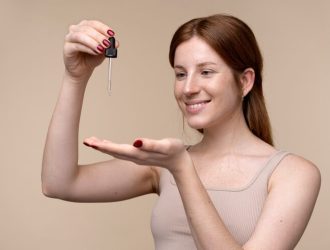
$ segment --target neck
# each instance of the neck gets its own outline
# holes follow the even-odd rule
[[[225,122],[213,126],[209,128],[204,129],[203,138],[200,143],[196,145],[200,150],[204,152],[213,153],[217,155],[223,155],[236,152],[245,152],[258,140],[249,129],[244,118],[242,110],[240,110]]]

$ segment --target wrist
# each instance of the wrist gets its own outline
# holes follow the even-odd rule
[[[88,81],[92,74],[92,73],[85,75],[79,76],[74,76],[71,74],[66,70],[65,69],[63,78],[64,82],[66,82],[74,85],[83,86],[85,87],[87,85]]]
[[[176,165],[177,166],[176,168],[172,168],[170,171],[174,178],[174,179],[178,180],[182,178],[186,178],[186,176],[190,174],[195,172],[195,167],[193,162],[188,152],[186,152],[178,162]]]
[[[69,75],[65,73],[64,73],[63,77],[61,90],[62,94],[73,96],[84,96],[85,91],[87,86],[88,79],[78,79],[73,77],[73,78]]]

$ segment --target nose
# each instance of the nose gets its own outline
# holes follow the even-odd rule
[[[194,75],[189,75],[191,76],[187,77],[183,90],[183,92],[184,94],[190,96],[199,93],[200,89],[200,87],[196,78]]]

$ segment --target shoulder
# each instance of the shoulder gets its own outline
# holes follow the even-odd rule
[[[260,249],[261,245],[263,249],[293,249],[301,237],[305,229],[312,214],[318,196],[321,180],[320,170],[311,162],[299,156],[292,154],[288,154],[282,159],[273,172],[269,181],[269,190],[267,198],[264,205],[263,210],[256,227],[254,234],[245,246],[250,249]]]
[[[321,176],[320,172],[318,168],[315,164],[304,158],[300,156],[293,154],[287,154],[281,161],[278,166],[274,171],[270,178],[269,183],[269,190],[276,186],[290,186],[298,188],[302,188],[307,186],[311,189],[314,189],[315,192],[318,192],[321,182]]]

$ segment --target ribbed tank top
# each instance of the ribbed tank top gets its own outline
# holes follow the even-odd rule
[[[239,189],[222,190],[206,189],[224,223],[237,242],[243,245],[251,236],[255,228],[268,193],[268,181],[272,173],[282,159],[289,153],[284,151],[278,151],[272,155],[266,163],[246,186]],[[167,170],[163,170],[160,177],[160,196],[153,210],[151,220],[151,229],[154,239],[155,249],[160,250],[191,250],[196,249],[186,217],[181,198],[173,177]]]

